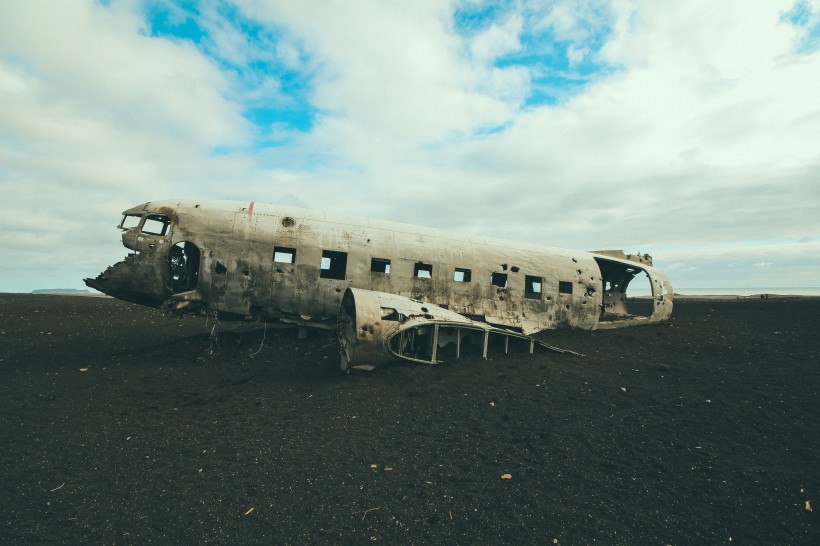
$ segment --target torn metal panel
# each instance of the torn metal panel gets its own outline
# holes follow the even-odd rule
[[[396,295],[353,288],[349,288],[344,295],[338,329],[341,354],[340,367],[344,371],[351,369],[372,369],[380,364],[399,359],[428,364],[437,364],[445,361],[445,354],[458,359],[466,345],[478,346],[482,357],[487,358],[491,338],[501,338],[504,353],[509,352],[511,341],[523,347],[531,354],[536,347],[561,352],[572,352],[551,346],[533,337],[513,331],[495,327],[487,323],[474,320],[435,305]]]
[[[668,278],[662,273],[653,267],[641,265],[636,261],[597,256],[595,258],[602,274],[604,291],[600,319],[597,328],[602,329],[621,327],[642,323],[655,323],[668,319],[672,311],[672,287]],[[630,312],[630,305],[627,290],[630,284],[637,275],[645,275],[649,280],[652,292],[649,298],[651,309],[648,314],[640,315]]]
[[[589,251],[593,254],[615,258],[621,260],[626,260],[650,266],[653,266],[652,256],[647,253],[628,254],[621,250],[599,250],[595,251]]]

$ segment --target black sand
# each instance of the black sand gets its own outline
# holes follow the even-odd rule
[[[105,298],[4,294],[0,304],[0,544],[254,544],[487,543],[554,544],[820,544],[820,326],[820,300],[679,301],[670,324],[604,332],[559,331],[546,334],[551,343],[587,354],[583,357],[548,354],[465,359],[436,367],[396,363],[369,374],[340,374],[335,339],[318,333],[299,341],[294,331],[265,331],[261,325],[223,325],[212,355],[204,319],[166,320],[158,312]]]

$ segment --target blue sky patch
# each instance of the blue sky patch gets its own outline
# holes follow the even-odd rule
[[[796,26],[805,26],[810,22],[812,13],[810,4],[804,0],[798,0],[794,5],[792,9],[783,14],[783,18]]]
[[[820,12],[814,12],[811,4],[805,0],[797,0],[791,10],[783,13],[782,20],[792,24],[800,30],[802,35],[797,46],[797,51],[801,53],[812,53],[820,49]]]
[[[482,137],[495,135],[503,132],[512,127],[513,123],[512,120],[501,124],[480,127],[474,131],[473,136],[478,137]]]
[[[463,36],[471,36],[483,31],[512,11],[516,4],[504,1],[490,1],[482,3],[465,3],[460,7],[455,10],[453,17],[455,31]]]
[[[163,4],[149,3],[146,8],[146,16],[150,25],[150,37],[160,37],[191,41],[196,44],[200,43],[205,33],[197,22],[198,14],[195,2],[179,2],[173,11]]]
[[[153,1],[146,4],[145,13],[152,37],[188,41],[192,43],[226,73],[236,88],[232,90],[232,98],[242,104],[243,116],[257,128],[255,147],[275,146],[278,141],[270,139],[271,127],[275,125],[290,131],[308,132],[313,126],[317,112],[310,102],[310,93],[312,89],[312,74],[304,53],[299,53],[299,66],[292,66],[293,59],[284,60],[278,57],[278,47],[285,37],[281,29],[266,26],[244,16],[236,6],[226,2],[213,4],[190,1],[171,3]],[[224,43],[233,44],[230,48],[222,49]]]
[[[522,67],[529,71],[531,86],[530,92],[525,101],[525,106],[551,105],[562,102],[583,92],[588,85],[600,77],[612,73],[615,68],[600,60],[599,53],[611,36],[613,28],[613,15],[604,3],[576,4],[571,15],[574,26],[569,33],[566,29],[557,29],[550,17],[556,6],[532,7],[506,2],[491,1],[482,3],[469,3],[459,7],[453,15],[455,31],[468,39],[490,28],[492,24],[502,21],[514,10],[522,15],[524,23],[519,40],[522,48],[496,59],[493,65],[499,68]]]

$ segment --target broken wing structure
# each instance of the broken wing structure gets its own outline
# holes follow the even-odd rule
[[[440,363],[444,357],[460,358],[462,351],[472,349],[475,353],[487,358],[492,345],[507,354],[513,348],[533,353],[536,348],[545,348],[555,352],[568,353],[573,352],[549,345],[538,339],[510,329],[495,327],[488,323],[471,319],[442,307],[428,304],[418,300],[374,291],[348,288],[343,298],[339,328],[341,356],[340,366],[344,371],[352,367],[369,370],[381,363],[399,359],[428,364]]]
[[[225,318],[278,321],[304,326],[338,329],[342,368],[374,366],[396,358],[432,364],[471,351],[485,356],[495,348],[554,349],[532,337],[535,332],[562,327],[597,329],[655,323],[667,319],[672,313],[672,287],[667,278],[653,267],[649,255],[626,255],[620,251],[579,252],[454,233],[403,224],[272,205],[211,201],[164,201],[146,203],[125,211],[121,225],[123,243],[132,253],[85,284],[114,297],[166,310],[170,313],[215,313]],[[652,293],[642,302],[626,296],[631,281],[643,275]]]

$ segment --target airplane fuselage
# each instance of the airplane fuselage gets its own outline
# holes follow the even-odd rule
[[[432,304],[471,319],[528,334],[561,326],[596,329],[662,321],[672,312],[672,287],[665,275],[652,267],[650,257],[581,252],[461,234],[429,228],[283,206],[217,201],[163,201],[146,203],[123,212],[123,245],[135,252],[86,284],[118,298],[181,312],[215,312],[225,316],[274,319],[310,326],[336,326],[342,300],[348,288],[388,294]],[[646,274],[652,291],[651,309],[641,315],[630,314],[625,290],[637,274]]]

